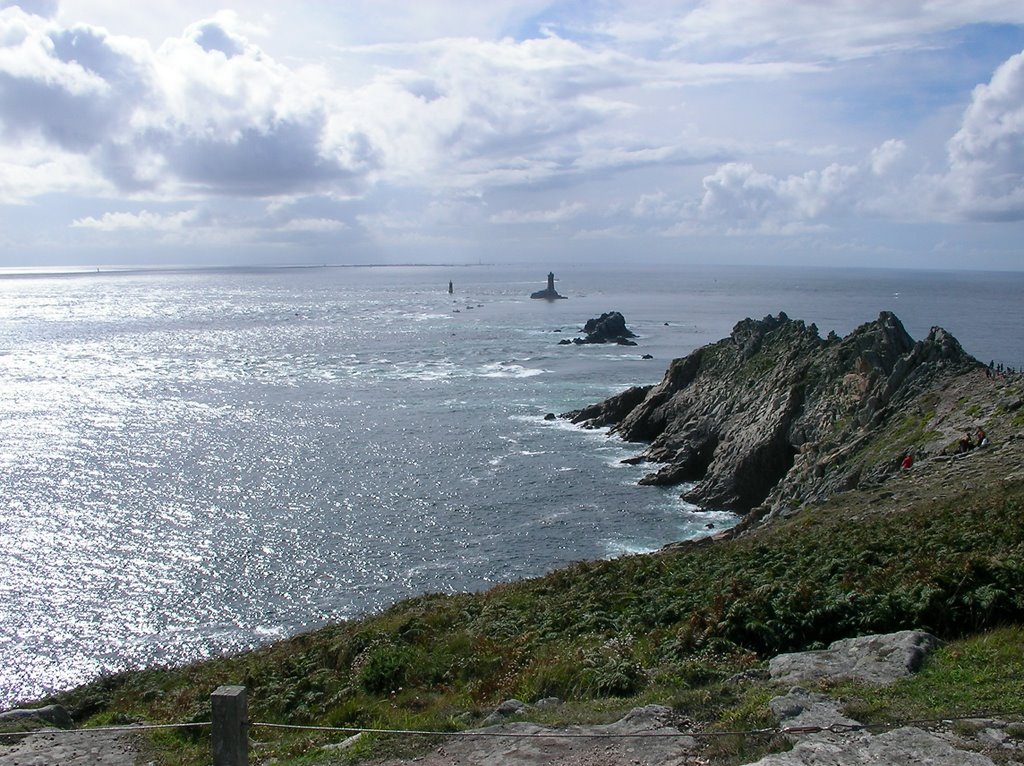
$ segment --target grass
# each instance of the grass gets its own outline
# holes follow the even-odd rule
[[[918,674],[888,687],[874,687],[849,683],[832,686],[831,693],[849,699],[845,709],[848,715],[865,723],[889,723],[895,721],[968,717],[1019,716],[1024,707],[1024,627],[1015,625],[1002,627],[946,645],[931,656]]]
[[[847,512],[843,495],[752,536],[710,545],[686,545],[652,555],[579,563],[537,579],[499,586],[483,594],[420,596],[365,619],[327,627],[259,650],[174,669],[152,669],[106,677],[54,699],[91,724],[126,720],[209,721],[209,694],[217,685],[242,683],[249,689],[251,721],[449,731],[475,726],[502,700],[514,697],[530,702],[554,695],[566,701],[554,716],[612,720],[634,705],[659,702],[719,730],[764,726],[768,688],[730,684],[727,679],[778,652],[820,647],[840,637],[917,627],[954,640],[987,630],[991,637],[950,645],[937,667],[982,667],[987,656],[993,683],[1007,667],[1020,674],[1007,649],[1020,638],[1019,628],[1001,626],[1024,624],[1024,484],[1017,482],[946,499],[928,499],[907,507]],[[964,710],[978,705],[1021,704],[1008,687],[979,684],[973,675],[960,680],[950,668],[935,677],[931,664],[916,683],[952,690],[961,685],[990,689],[990,697],[944,697],[922,685],[918,703],[856,691],[863,710],[877,715]],[[277,757],[282,764],[316,762],[313,754],[329,735],[258,730],[260,758]],[[208,731],[180,730],[153,736],[154,758],[165,764],[200,764],[208,760]],[[339,759],[408,753],[431,743],[369,736]],[[725,763],[733,756],[721,751],[715,757]]]

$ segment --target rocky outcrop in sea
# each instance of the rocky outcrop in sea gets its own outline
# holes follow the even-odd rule
[[[614,343],[621,345],[638,345],[631,339],[637,336],[626,326],[624,317],[619,311],[605,312],[599,317],[589,319],[582,329],[586,337],[578,337],[571,340],[567,339],[559,341],[559,345],[578,344],[576,345]]]
[[[915,437],[925,438],[930,395],[948,379],[981,367],[950,334],[935,326],[924,340],[914,341],[894,314],[886,311],[841,339],[833,333],[822,339],[816,327],[780,314],[759,320],[746,319],[736,324],[730,336],[673,361],[659,385],[631,389],[597,404],[561,416],[589,427],[608,426],[625,441],[648,443],[646,449],[630,461],[658,466],[641,483],[659,485],[694,484],[682,497],[701,506],[747,513],[756,508],[759,515],[778,513],[847,489],[879,481],[899,470],[900,451],[916,446]]]

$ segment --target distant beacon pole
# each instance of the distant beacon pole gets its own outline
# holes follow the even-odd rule
[[[217,688],[211,695],[212,717],[212,744],[213,766],[249,766],[248,751],[248,720],[246,690],[244,686],[223,685]]]
[[[555,279],[553,272],[549,272],[548,276],[547,289],[549,292],[554,293],[555,291],[554,279]]]

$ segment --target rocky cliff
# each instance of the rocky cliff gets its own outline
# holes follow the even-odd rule
[[[649,444],[633,462],[649,462],[659,467],[641,483],[667,485],[694,482],[683,497],[702,506],[746,512],[779,513],[843,490],[878,481],[899,470],[900,457],[909,450],[919,454],[937,450],[954,435],[930,427],[937,394],[949,381],[982,367],[951,335],[935,326],[924,340],[914,342],[895,315],[884,311],[877,320],[863,325],[842,339],[834,334],[822,339],[815,326],[780,315],[739,321],[729,337],[672,362],[660,384],[631,389],[602,403],[563,415],[584,426],[610,426],[622,439]]]

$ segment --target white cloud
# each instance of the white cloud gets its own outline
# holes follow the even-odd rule
[[[241,35],[236,15],[227,12],[189,27],[181,37],[168,40],[155,51],[139,41],[111,36],[101,29],[82,26],[65,28],[14,9],[0,11],[0,127],[10,140],[44,140],[61,149],[87,155],[100,173],[125,190],[160,189],[173,193],[184,187],[215,194],[274,195],[298,188],[310,190],[331,184],[346,185],[372,161],[372,149],[363,145],[363,156],[321,151],[327,113],[323,94],[308,87],[317,77],[307,70],[292,70],[270,59]],[[349,146],[360,146],[359,137],[348,135]]]
[[[303,232],[326,233],[342,231],[348,227],[346,223],[335,219],[319,218],[297,218],[288,221],[281,226],[277,227],[277,231],[286,232]]]
[[[893,193],[887,174],[903,154],[905,147],[901,140],[889,139],[870,151],[861,162],[853,164],[832,163],[820,169],[812,169],[798,174],[778,175],[759,170],[751,162],[732,162],[723,164],[701,180],[702,192],[697,200],[673,198],[661,192],[640,196],[630,210],[635,218],[657,221],[677,221],[662,232],[672,236],[716,232],[725,234],[754,233],[774,235],[790,235],[823,230],[844,219],[867,216],[886,218],[903,212],[891,198],[906,193],[906,188]]]
[[[679,201],[671,198],[662,190],[654,193],[642,194],[632,206],[631,213],[633,217],[643,219],[671,219],[677,217],[682,210]]]
[[[113,193],[113,187],[96,176],[87,158],[77,154],[66,152],[56,152],[43,145],[26,143],[17,147],[0,147],[0,204],[17,205],[29,204],[32,199],[45,194],[106,195]]]
[[[708,56],[731,50],[734,58],[752,62],[773,61],[843,61],[898,51],[920,49],[932,44],[928,37],[976,23],[1024,24],[1024,7],[1015,0],[979,0],[969,3],[947,0],[919,3],[850,2],[842,0],[707,0],[682,6],[668,1],[634,4],[600,25],[603,32],[627,45],[656,45],[694,56]]]
[[[622,225],[617,226],[596,229],[582,229],[576,232],[572,236],[572,240],[600,241],[605,240],[620,240],[628,238],[636,233],[632,227]]]
[[[704,191],[696,211],[698,220],[704,223],[712,222],[725,226],[727,231],[751,229],[769,233],[790,233],[804,230],[806,226],[842,206],[863,173],[858,167],[833,164],[820,171],[812,170],[800,175],[792,175],[782,178],[758,171],[748,163],[727,163],[702,180]]]
[[[488,242],[557,236],[596,239],[669,233],[787,234],[837,229],[862,220],[1016,220],[1024,218],[1021,55],[1012,58],[971,95],[933,76],[919,87],[926,57],[949,69],[946,45],[974,72],[993,68],[978,39],[1003,44],[1021,29],[994,28],[1001,23],[1024,24],[1020,2],[855,3],[844,0],[703,0],[584,4],[502,0],[493,3],[380,0],[286,6],[267,0],[211,15],[207,2],[190,0],[145,10],[104,0],[12,2],[0,1],[0,202],[53,207],[52,216],[73,214],[77,237],[155,232],[169,241],[268,242]],[[203,210],[191,219],[156,211]],[[907,93],[914,94],[915,115],[900,105]],[[958,130],[950,124],[971,97]]]
[[[197,214],[195,210],[190,210],[166,215],[143,210],[138,213],[116,212],[108,212],[97,218],[90,216],[74,220],[70,225],[75,228],[91,229],[104,232],[121,231],[139,231],[162,232],[180,231],[196,219]]]
[[[959,129],[948,143],[950,169],[944,183],[965,216],[986,220],[1024,220],[1024,51],[1010,58],[997,69],[990,82],[976,87]]]
[[[503,224],[535,224],[558,223],[577,217],[586,209],[582,203],[570,203],[563,201],[555,208],[538,209],[525,211],[519,210],[508,210],[490,217],[489,222]]]
[[[879,146],[872,150],[870,158],[871,171],[878,176],[884,175],[896,165],[905,154],[907,145],[902,141],[897,139],[889,139]]]

